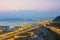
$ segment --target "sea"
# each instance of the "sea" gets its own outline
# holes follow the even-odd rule
[[[40,23],[42,21],[11,21],[13,22],[9,21],[0,21],[0,26],[9,26],[9,28],[14,28],[16,26],[20,26],[20,25],[25,23],[30,24]]]

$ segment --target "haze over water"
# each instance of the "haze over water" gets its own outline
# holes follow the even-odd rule
[[[21,18],[22,19],[23,18],[23,19],[33,19],[36,20],[36,19],[40,19],[40,18],[55,18],[55,17],[60,15],[60,0],[0,0],[0,20],[2,21],[2,20],[9,20],[8,18],[12,18],[12,19],[10,19],[10,20],[17,20],[18,18]],[[20,23],[28,22],[28,21],[24,21],[23,22],[21,21],[21,22],[5,22],[3,21],[3,22],[0,22],[0,25],[11,25],[11,28],[13,25],[19,25]],[[28,23],[32,23],[33,21]],[[17,19],[15,19],[16,17]],[[13,18],[14,18],[14,19]]]

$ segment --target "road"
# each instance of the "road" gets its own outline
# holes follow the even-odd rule
[[[38,28],[41,26],[37,26],[33,27],[29,27],[31,28],[27,27],[27,29],[17,30],[15,30],[15,31],[4,34],[0,35],[0,40],[4,40],[14,36],[20,34],[20,33],[24,33]]]

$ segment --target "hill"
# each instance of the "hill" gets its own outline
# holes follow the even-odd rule
[[[52,21],[60,21],[60,16],[58,16]]]
[[[60,28],[60,16],[57,16],[53,21],[52,25],[56,27]]]

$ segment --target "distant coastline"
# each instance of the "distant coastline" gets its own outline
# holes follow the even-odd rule
[[[26,18],[28,19],[22,18],[4,18],[0,19],[0,21],[4,21],[11,22],[22,21],[42,21],[49,20],[53,20],[53,18],[46,18],[34,19],[30,19]]]

